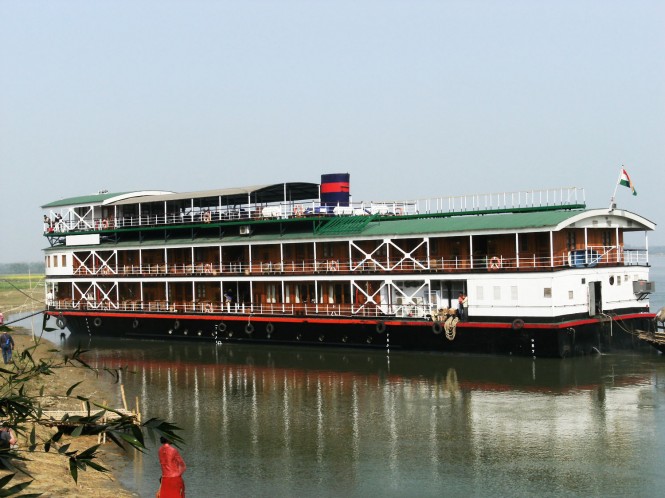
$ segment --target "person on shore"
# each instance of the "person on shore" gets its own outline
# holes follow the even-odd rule
[[[9,426],[7,422],[4,422],[0,428],[0,450],[14,449],[18,448],[17,444],[17,440],[15,435],[13,431]]]
[[[159,450],[159,458],[162,474],[160,481],[160,487],[155,498],[185,498],[185,485],[182,476],[186,469],[185,463],[177,449],[171,445],[168,439],[162,436],[160,439],[161,446]]]
[[[13,350],[15,346],[14,340],[9,331],[4,331],[0,337],[0,344],[2,351],[3,360],[6,365],[12,361]]]

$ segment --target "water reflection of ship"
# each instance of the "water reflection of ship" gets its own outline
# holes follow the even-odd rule
[[[493,356],[429,354],[404,352],[386,354],[378,351],[342,350],[310,348],[291,349],[236,345],[219,346],[199,344],[162,344],[155,342],[153,347],[145,347],[145,342],[123,341],[119,352],[118,343],[95,338],[92,353],[99,365],[109,367],[128,366],[131,371],[144,367],[150,369],[176,369],[181,372],[196,370],[211,372],[239,371],[271,372],[274,376],[280,372],[292,379],[312,378],[321,376],[341,379],[361,376],[390,381],[433,383],[454,390],[513,391],[562,393],[578,390],[590,390],[609,383],[613,386],[632,385],[645,382],[651,375],[635,373],[636,369],[628,368],[625,374],[617,373],[625,370],[626,364],[640,363],[651,357],[642,355],[604,356],[592,358],[572,358],[564,361],[543,359],[534,360],[521,357],[499,357]]]
[[[177,421],[186,431],[192,482],[208,483],[210,473],[224,476],[231,496],[293,496],[307,474],[320,480],[305,480],[306,495],[325,495],[332,488],[336,495],[365,496],[368,478],[390,496],[409,496],[405,483],[417,481],[420,496],[439,496],[453,478],[475,483],[481,489],[495,489],[498,483],[507,495],[509,479],[524,479],[524,468],[534,470],[533,494],[547,494],[547,489],[584,489],[593,473],[578,470],[577,463],[598,455],[621,459],[622,466],[638,461],[643,449],[640,438],[645,424],[652,425],[655,412],[640,408],[653,405],[654,371],[665,370],[665,365],[644,354],[558,360],[432,354],[384,353],[367,351],[226,345],[217,347],[147,341],[90,342],[88,361],[101,367],[129,366],[122,379],[130,396],[140,396],[145,417],[157,416]],[[140,479],[156,479],[159,470],[148,460],[134,469]],[[196,491],[197,497],[215,494],[207,488]]]

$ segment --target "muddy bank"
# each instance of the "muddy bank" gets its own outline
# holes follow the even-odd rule
[[[24,470],[33,476],[35,481],[24,491],[30,493],[43,492],[43,496],[94,497],[105,497],[124,498],[140,496],[122,487],[116,477],[124,466],[131,464],[134,450],[129,448],[126,453],[111,442],[101,445],[99,453],[99,463],[108,469],[109,473],[101,473],[91,469],[79,471],[77,484],[69,473],[67,458],[54,454],[53,448],[49,453],[43,453],[43,445],[32,453],[27,451],[28,443],[25,438],[19,435],[19,453],[31,461],[17,463],[17,468]],[[54,375],[45,376],[41,378],[45,396],[42,406],[44,410],[82,410],[81,403],[74,400],[67,400],[62,397],[70,387],[78,382],[83,381],[72,394],[88,397],[93,401],[101,403],[105,401],[112,407],[121,407],[119,388],[109,373],[103,373],[98,376],[91,372],[80,368],[68,367],[55,370]],[[15,354],[34,345],[30,331],[15,329],[12,334],[16,344]],[[83,449],[97,444],[97,436],[85,436],[73,439],[71,449]],[[54,349],[54,345],[43,339],[33,355],[37,359],[59,354],[48,350]],[[18,472],[10,485],[30,479]],[[37,436],[48,437],[49,428],[38,428]],[[10,471],[2,469],[0,476],[7,475]]]

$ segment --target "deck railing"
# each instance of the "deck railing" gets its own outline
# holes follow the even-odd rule
[[[136,264],[102,264],[90,267],[82,264],[75,268],[73,272],[75,276],[104,276],[108,277],[121,276],[231,276],[351,274],[417,273],[421,272],[448,273],[475,271],[493,271],[508,270],[535,271],[549,268],[560,269],[574,267],[590,267],[598,265],[646,265],[648,261],[648,250],[630,250],[618,251],[612,246],[593,246],[585,250],[565,251],[552,257],[543,254],[497,255],[483,255],[472,258],[435,256],[429,258],[339,259],[332,258],[317,260],[255,260],[250,263],[235,261],[221,263],[207,262],[170,264],[163,262]]]
[[[413,303],[394,305],[369,303],[355,304],[309,303],[274,303],[253,305],[241,303],[202,301],[196,302],[173,302],[162,300],[141,301],[137,300],[125,300],[118,302],[106,300],[98,301],[87,299],[73,300],[69,299],[53,300],[48,309],[58,311],[119,311],[126,312],[192,314],[217,314],[254,316],[258,315],[285,316],[370,317],[376,318],[389,317],[420,319],[430,319],[436,307],[433,303]]]
[[[120,213],[112,216],[102,217],[89,214],[82,216],[72,210],[67,210],[62,213],[51,212],[43,226],[45,234],[73,232],[100,231],[113,229],[206,223],[335,216],[364,216],[368,215],[395,216],[422,214],[466,213],[520,209],[538,207],[568,207],[585,205],[584,189],[576,187],[565,187],[561,188],[453,196],[403,201],[369,202],[352,202],[347,206],[333,206],[323,205],[318,201],[257,204],[238,206],[203,206],[165,214],[145,215],[124,215]]]

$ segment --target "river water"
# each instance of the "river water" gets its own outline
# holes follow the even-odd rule
[[[189,497],[347,496],[418,497],[450,495],[475,496],[664,496],[665,488],[665,357],[652,350],[562,360],[395,352],[201,344],[173,344],[155,341],[97,340],[81,345],[91,350],[87,359],[99,366],[129,368],[122,378],[130,406],[138,396],[144,419],[158,417],[173,421],[183,428],[186,444],[181,452],[189,468],[185,475]],[[135,457],[120,476],[123,483],[143,497],[153,497],[158,485],[159,467],[155,449]],[[654,311],[665,305],[665,256],[654,256],[651,279],[656,281],[659,292],[650,298]]]

